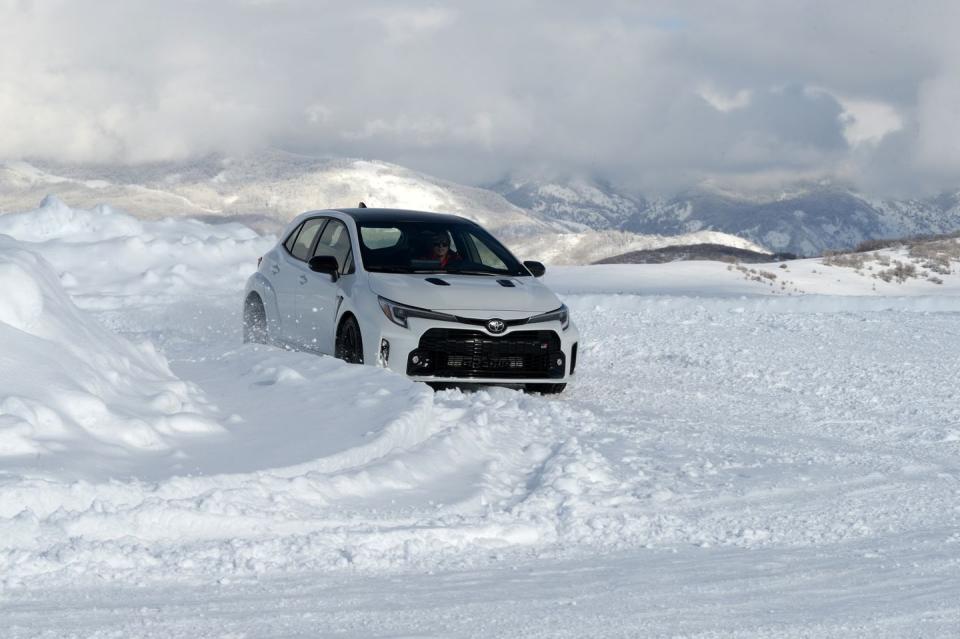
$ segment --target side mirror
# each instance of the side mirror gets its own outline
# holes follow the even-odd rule
[[[311,271],[327,274],[331,276],[331,281],[337,281],[339,269],[339,265],[335,257],[327,255],[322,256],[316,256],[310,259],[308,265]]]
[[[538,278],[544,275],[546,270],[544,265],[540,262],[536,261],[524,261],[523,264],[527,269],[533,276]]]

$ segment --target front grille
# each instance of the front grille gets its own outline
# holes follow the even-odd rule
[[[486,326],[490,319],[479,319],[456,316],[457,322],[462,324],[482,326]],[[529,322],[530,318],[522,318],[524,319],[508,320],[502,320],[505,326],[510,327],[526,324]]]
[[[519,331],[500,336],[491,336],[478,331],[434,328],[429,330],[421,337],[418,348],[409,354],[407,370],[408,375],[443,377],[474,378],[563,378],[565,362],[558,335],[552,331]]]

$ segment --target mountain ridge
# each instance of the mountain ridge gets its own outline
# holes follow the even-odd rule
[[[275,151],[245,156],[214,155],[184,162],[155,163],[136,166],[80,166],[35,162],[0,162],[0,212],[32,211],[45,199],[53,196],[73,207],[92,209],[103,203],[141,219],[188,216],[210,223],[225,218],[246,224],[263,233],[277,233],[294,216],[306,210],[354,206],[361,200],[370,206],[444,211],[466,216],[492,231],[522,258],[562,264],[587,263],[625,251],[704,241],[696,237],[663,238],[653,235],[591,229],[588,225],[555,219],[540,211],[521,208],[491,190],[457,184],[384,162],[342,158],[318,158]],[[764,251],[762,247],[737,237],[714,233],[710,241]]]
[[[862,194],[843,184],[827,182],[798,183],[776,192],[740,193],[709,187],[691,189],[673,196],[652,198],[624,193],[601,181],[578,178],[556,181],[502,181],[491,186],[508,200],[536,211],[542,216],[574,226],[586,225],[596,229],[628,231],[643,234],[674,235],[709,230],[733,234],[777,252],[813,255],[829,250],[852,248],[864,240],[949,232],[960,228],[960,193],[947,192],[924,198],[899,200],[876,198]]]

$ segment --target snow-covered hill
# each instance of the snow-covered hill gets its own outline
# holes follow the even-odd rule
[[[610,185],[600,181],[576,178],[562,181],[504,180],[491,186],[491,190],[501,194],[513,204],[538,213],[547,218],[565,223],[573,230],[593,229],[600,230],[621,228],[625,222],[644,208],[644,202],[618,192]]]
[[[654,235],[643,235],[620,231],[608,230],[542,234],[537,236],[516,238],[510,242],[511,249],[522,259],[536,259],[545,263],[561,265],[588,264],[607,258],[634,251],[661,248],[669,246],[688,246],[700,244],[714,244],[763,253],[771,253],[764,248],[737,236],[711,231],[703,231],[674,236]]]
[[[275,348],[240,344],[241,284],[270,240],[236,224],[212,224],[192,219],[142,221],[107,207],[78,211],[51,199],[38,209],[0,221],[0,420],[0,616],[4,637],[362,636],[952,636],[960,594],[956,500],[960,421],[952,380],[960,376],[960,322],[960,262],[939,263],[938,279],[872,277],[910,257],[889,248],[861,265],[809,260],[753,268],[710,262],[548,268],[547,281],[562,294],[581,332],[577,382],[558,398],[501,388],[434,392],[393,372]]]
[[[865,240],[950,232],[960,229],[960,210],[951,198],[943,197],[912,201],[879,200],[871,199],[848,189],[830,186],[818,186],[771,198],[747,198],[726,193],[703,191],[689,193],[672,199],[655,201],[625,222],[623,228],[634,232],[679,233],[704,229],[717,229],[751,239],[775,251],[806,255],[816,255],[828,250],[852,248]]]
[[[317,208],[351,207],[364,200],[369,206],[451,212],[469,217],[507,237],[559,229],[557,225],[513,205],[491,191],[459,185],[384,162],[357,160],[327,160],[274,151],[247,156],[213,156],[190,162],[127,166],[62,166],[15,162],[0,165],[0,211],[27,211],[49,193],[74,206],[87,209],[103,202],[142,218],[177,216],[236,216],[273,231],[301,212]]]
[[[799,184],[787,190],[774,193],[741,193],[707,188],[695,189],[673,197],[646,198],[619,192],[609,184],[582,179],[566,181],[503,181],[493,187],[512,202],[573,227],[581,225],[596,229],[616,229],[644,234],[679,235],[706,230],[718,231],[742,237],[776,252],[815,255],[827,250],[852,248],[864,240],[950,232],[960,229],[960,192],[913,200],[896,200],[872,198],[845,187],[829,184]]]
[[[267,152],[235,157],[215,156],[191,162],[128,166],[72,166],[36,165],[20,162],[0,164],[0,213],[31,210],[49,193],[74,207],[91,208],[104,203],[142,219],[185,215],[207,220],[229,217],[265,232],[276,232],[293,216],[305,210],[356,205],[361,200],[372,206],[451,212],[473,219],[492,231],[525,258],[566,263],[590,262],[636,248],[691,243],[693,238],[663,239],[626,233],[593,233],[588,226],[546,216],[539,209],[520,208],[493,191],[456,184],[386,163],[358,160],[326,160],[278,152]],[[743,239],[713,233],[712,242],[741,247]],[[573,249],[570,255],[559,255],[555,249],[559,244]],[[581,201],[569,195],[572,207]],[[623,203],[615,199],[610,206]]]

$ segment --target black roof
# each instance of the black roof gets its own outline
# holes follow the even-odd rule
[[[330,209],[353,217],[355,221],[360,222],[366,221],[375,223],[379,222],[402,221],[429,222],[462,222],[475,223],[468,219],[450,214],[399,209],[379,208],[338,208]]]

